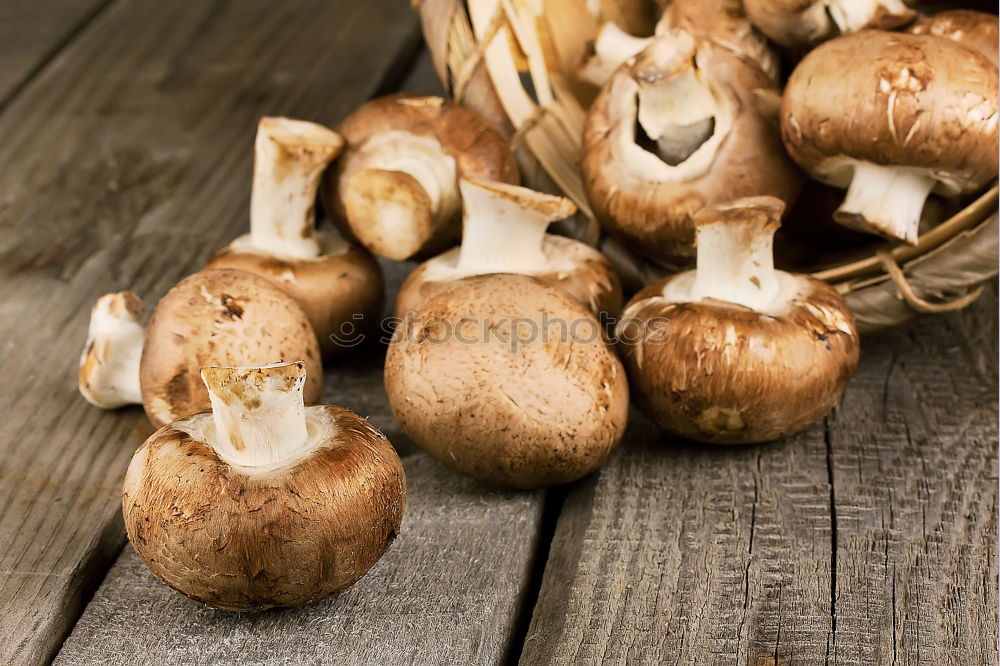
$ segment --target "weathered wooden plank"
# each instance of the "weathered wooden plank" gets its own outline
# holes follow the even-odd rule
[[[865,360],[829,429],[831,471],[836,501],[836,625],[830,664],[997,664],[997,602],[996,533],[997,517],[997,300],[993,291],[968,313],[922,322],[908,329],[870,342]]]
[[[0,6],[0,110],[11,97],[19,89],[105,8],[112,0],[47,0],[42,8],[36,0],[5,0]]]
[[[637,416],[623,448],[602,472],[570,493],[561,516],[523,652],[522,663],[685,663],[750,664],[995,663],[996,609],[996,297],[994,293],[969,312],[926,320],[912,328],[865,341],[861,367],[842,404],[825,422],[790,440],[757,447],[725,449],[672,442]]]
[[[373,92],[417,34],[415,19],[402,0],[341,3],[311,0],[277,3],[260,0],[177,2],[136,1],[115,3],[21,91],[0,117],[0,320],[0,362],[9,380],[0,390],[0,634],[0,663],[39,663],[53,653],[123,541],[118,494],[124,468],[147,429],[139,409],[104,414],[84,403],[75,392],[76,358],[85,333],[89,307],[100,292],[130,287],[151,302],[246,225],[253,135],[260,114],[290,114],[332,124]]]

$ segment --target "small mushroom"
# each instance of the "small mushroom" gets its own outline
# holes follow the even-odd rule
[[[990,60],[994,65],[998,65],[998,15],[967,9],[955,9],[920,18],[908,28],[908,33],[930,35],[950,39],[976,51]]]
[[[998,175],[997,68],[983,56],[952,41],[928,35],[867,31],[828,41],[808,54],[792,73],[783,97],[781,125],[783,139],[792,158],[816,179],[848,191],[834,218],[846,226],[914,244],[917,239],[921,210],[930,191],[949,197],[976,190]]]
[[[209,408],[209,396],[197,373],[205,365],[251,365],[292,358],[304,359],[309,372],[304,394],[309,402],[318,401],[322,388],[322,371],[317,340],[305,315],[296,302],[265,279],[243,270],[205,270],[187,277],[171,289],[157,304],[144,333],[140,323],[142,304],[131,291],[108,295],[99,299],[92,312],[91,324],[80,367],[79,390],[93,405],[108,409],[141,402],[155,428]]]
[[[908,6],[906,0],[743,0],[744,8],[751,22],[768,37],[780,45],[797,50],[802,50],[838,35],[854,33],[867,28],[890,30],[906,25],[916,17],[916,12]]]
[[[859,336],[848,306],[832,287],[809,276],[774,270],[771,245],[785,204],[774,197],[753,197],[707,207],[697,213],[697,268],[661,280],[640,291],[626,307],[616,333],[636,402],[648,417],[670,433],[705,442],[736,444],[768,441],[800,431],[826,414],[839,400],[858,362]]]
[[[343,408],[327,405],[303,406],[306,364],[295,362],[252,367],[206,367],[200,371],[211,398],[211,411],[183,418],[159,429],[135,452],[126,474],[122,498],[125,527],[137,554],[161,581],[189,597],[224,610],[247,611],[311,603],[352,585],[378,561],[398,533],[406,500],[405,474],[399,458],[386,438],[365,420]]]
[[[505,487],[534,488],[570,482],[598,469],[623,436],[627,418],[628,389],[621,363],[603,339],[601,326],[589,311],[563,291],[525,275],[495,274],[459,279],[427,301],[397,329],[386,355],[385,386],[391,409],[410,439],[438,460],[476,479]]]
[[[396,309],[397,317],[402,318],[454,281],[467,276],[495,273],[517,273],[535,276],[544,283],[563,289],[597,315],[603,312],[616,315],[622,306],[622,292],[620,282],[609,261],[597,250],[579,241],[544,232],[550,223],[571,216],[577,209],[570,200],[517,186],[481,180],[462,179],[460,183],[464,209],[464,227],[462,244],[422,264],[409,274],[400,289]]]
[[[663,34],[673,29],[683,29],[696,37],[710,40],[760,68],[774,82],[778,76],[778,61],[763,36],[758,33],[747,19],[739,0],[672,0],[666,7],[656,26],[656,34]],[[601,88],[620,65],[646,48],[654,38],[633,36],[610,21],[601,25],[594,40],[590,43],[575,74],[578,78]]]
[[[518,179],[516,161],[505,140],[479,114],[439,98],[398,94],[369,101],[345,119],[338,129],[348,144],[344,153],[324,179],[323,195],[335,223],[345,234],[356,239],[377,255],[396,260],[434,255],[456,242],[460,232],[458,177],[466,176],[516,183]]]
[[[334,234],[317,231],[315,227],[315,201],[318,184],[324,169],[341,148],[344,142],[335,132],[314,123],[277,117],[265,117],[260,120],[255,145],[254,177],[250,216],[251,231],[218,252],[208,263],[208,268],[233,268],[249,271],[267,279],[298,302],[307,316],[319,340],[324,359],[339,353],[375,324],[383,305],[383,282],[380,268],[372,256],[361,247]]]
[[[622,66],[602,90],[589,112],[584,131],[582,169],[590,202],[605,228],[639,253],[666,264],[688,262],[694,255],[692,214],[703,206],[741,196],[772,195],[792,202],[801,183],[798,172],[786,156],[777,131],[758,101],[762,94],[777,95],[776,88],[759,68],[710,41],[697,42],[689,32],[673,30],[654,39],[648,48]]]

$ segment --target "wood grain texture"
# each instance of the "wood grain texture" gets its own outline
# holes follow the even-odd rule
[[[112,5],[29,83],[0,115],[0,295],[0,364],[10,379],[0,391],[0,639],[0,663],[41,663],[52,655],[124,540],[118,500],[122,475],[132,452],[149,431],[139,409],[105,413],[88,406],[76,393],[76,366],[92,302],[103,292],[132,287],[151,304],[176,280],[200,266],[209,253],[246,228],[254,130],[261,114],[287,114],[332,124],[371,94],[417,36],[416,20],[402,0],[338,3],[315,0],[275,3],[264,0],[165,2],[123,0]]]
[[[603,471],[571,492],[561,516],[522,656],[522,663],[833,664],[995,664],[997,622],[996,559],[997,423],[997,303],[995,291],[967,312],[923,320],[911,328],[864,340],[861,366],[842,403],[824,422],[792,439],[763,446],[725,449],[670,441],[637,414],[624,446]]]
[[[4,0],[0,5],[0,110],[11,97],[98,15],[107,7],[112,0],[46,0],[42,8],[37,0]]]

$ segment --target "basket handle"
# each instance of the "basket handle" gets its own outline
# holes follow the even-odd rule
[[[890,252],[882,250],[877,253],[879,261],[892,280],[897,289],[898,294],[913,310],[924,313],[942,313],[956,311],[966,307],[978,299],[985,287],[981,284],[968,292],[951,300],[939,302],[932,302],[918,296],[902,270]]]

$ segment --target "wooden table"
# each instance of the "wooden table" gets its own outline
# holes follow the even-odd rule
[[[490,489],[457,475],[412,447],[391,416],[380,385],[383,348],[376,345],[328,367],[326,399],[366,415],[395,442],[406,465],[411,494],[401,536],[371,574],[339,597],[305,608],[243,616],[218,612],[188,600],[156,582],[125,543],[118,499],[124,468],[150,428],[139,408],[106,413],[88,406],[76,393],[75,371],[91,304],[103,292],[131,287],[151,303],[247,225],[252,141],[261,114],[287,114],[333,125],[367,97],[394,90],[440,91],[419,41],[417,22],[402,0],[216,0],[5,0],[0,7],[0,356],[0,664],[219,664],[574,663],[769,664],[997,664],[997,304],[995,287],[971,309],[865,341],[862,363],[840,407],[805,434],[765,446],[718,448],[673,441],[635,413],[624,444],[600,473],[564,489],[515,493]],[[385,264],[391,297],[409,266]]]

